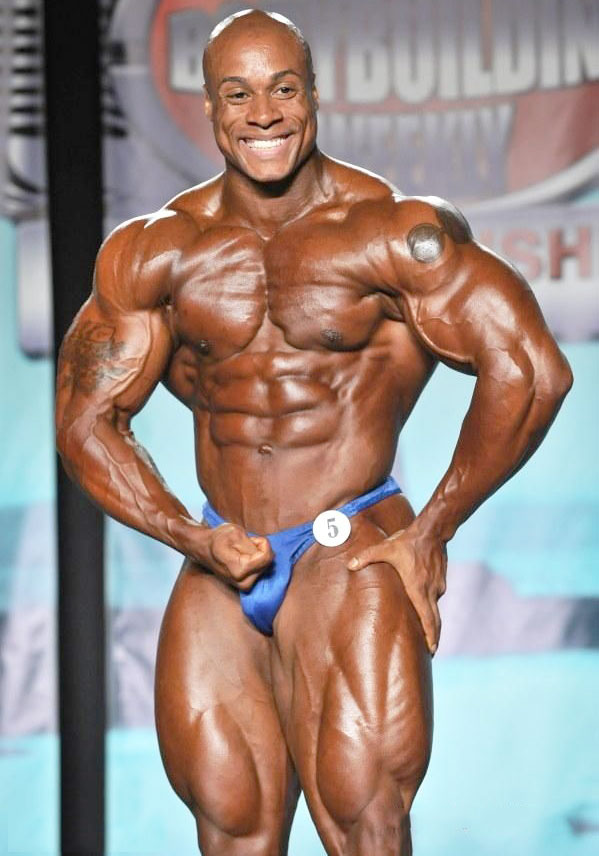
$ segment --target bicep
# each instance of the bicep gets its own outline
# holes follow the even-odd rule
[[[100,306],[96,297],[92,296],[81,309],[66,336],[60,350],[57,383],[57,423],[60,429],[63,420],[71,421],[85,411],[94,411],[98,414],[111,415],[119,411],[131,416],[141,408],[164,373],[171,351],[171,336],[159,309],[130,311],[107,311]]]
[[[409,289],[404,298],[413,330],[429,350],[446,363],[469,373],[476,374],[483,368],[492,364],[525,368],[528,363],[538,358],[545,349],[555,347],[537,302],[529,286],[515,269],[490,251],[472,241],[454,248],[446,268],[438,267],[429,278],[421,277],[418,287]]]
[[[141,273],[147,249],[143,244],[145,218],[139,218],[115,230],[100,249],[96,263],[92,293],[77,315],[63,342],[59,356],[57,400],[57,421],[59,428],[64,420],[70,422],[84,412],[111,416],[119,411],[131,416],[140,409],[164,373],[171,352],[172,342],[160,297],[164,272],[160,270],[149,276]]]

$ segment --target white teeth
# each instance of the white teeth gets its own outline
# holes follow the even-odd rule
[[[282,145],[286,139],[285,137],[277,137],[269,140],[255,139],[245,139],[244,141],[248,147],[258,149],[272,149]]]

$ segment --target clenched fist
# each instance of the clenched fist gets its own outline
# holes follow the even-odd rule
[[[225,523],[213,528],[187,520],[177,534],[177,547],[182,553],[211,571],[229,584],[242,591],[249,591],[261,574],[271,563],[274,557],[269,543],[266,537],[249,535],[241,526],[233,523]]]

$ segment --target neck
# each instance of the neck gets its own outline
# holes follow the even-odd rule
[[[224,175],[222,200],[226,210],[249,225],[260,233],[268,233],[276,230],[286,223],[300,216],[316,204],[323,201],[327,197],[324,178],[324,158],[316,146],[309,156],[294,173],[281,181],[264,183],[255,181],[227,163]]]

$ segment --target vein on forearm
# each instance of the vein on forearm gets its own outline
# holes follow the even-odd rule
[[[187,510],[168,489],[150,455],[130,431],[130,418],[142,405],[157,381],[156,366],[148,370],[148,364],[155,355],[151,319],[134,317],[128,320],[128,343],[119,339],[116,326],[83,318],[65,340],[60,356],[57,415],[59,448],[66,466],[89,495],[107,512],[123,522],[176,547],[168,522],[174,518],[189,517]]]
[[[505,355],[512,365],[506,367],[505,360],[489,360],[489,365],[479,374],[470,406],[463,423],[451,464],[422,513],[424,517],[431,517],[444,537],[451,538],[457,527],[473,513],[480,504],[514,474],[528,459],[539,445],[557,412],[561,400],[560,396],[548,391],[548,387],[533,367],[525,353],[517,363],[513,355]]]

